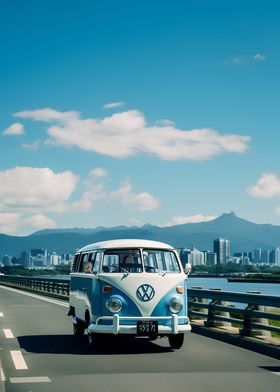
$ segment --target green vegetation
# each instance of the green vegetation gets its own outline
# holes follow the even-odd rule
[[[70,266],[66,265],[62,265],[56,266],[52,269],[29,269],[19,265],[15,265],[17,266],[8,266],[0,267],[0,272],[5,274],[6,275],[12,275],[29,276],[48,275],[52,276],[57,275],[68,275],[70,272]]]

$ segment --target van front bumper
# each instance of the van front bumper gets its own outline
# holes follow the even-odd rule
[[[119,334],[126,334],[137,335],[137,321],[147,321],[151,320],[156,321],[171,321],[170,325],[162,325],[158,322],[158,335],[165,335],[183,333],[188,333],[191,329],[191,327],[188,316],[179,316],[175,315],[163,317],[121,317],[116,314],[112,316],[105,316],[97,318],[96,323],[90,323],[87,329],[88,334],[97,333],[118,335]],[[120,323],[123,321],[130,321],[135,324],[128,325],[124,325]],[[99,323],[104,320],[113,322],[109,325],[100,324]],[[185,324],[179,324],[179,320],[185,320]]]

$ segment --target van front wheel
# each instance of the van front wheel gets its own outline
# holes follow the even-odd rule
[[[184,340],[184,334],[180,333],[182,334],[170,335],[168,336],[170,347],[173,349],[180,349],[182,347]]]
[[[79,320],[75,320],[77,321],[73,323],[73,332],[75,337],[80,337],[84,335],[85,327],[84,323]]]

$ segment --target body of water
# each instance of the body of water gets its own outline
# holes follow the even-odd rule
[[[226,278],[188,278],[188,288],[199,286],[204,289],[208,289],[219,288],[224,291],[238,292],[259,291],[263,294],[280,296],[280,283],[259,283],[237,282],[228,282]]]

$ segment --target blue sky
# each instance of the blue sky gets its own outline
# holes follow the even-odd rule
[[[43,228],[66,227],[86,227],[145,224],[166,225],[213,219],[224,212],[235,211],[237,215],[254,222],[280,224],[279,111],[280,28],[279,24],[280,6],[277,1],[206,1],[124,1],[12,1],[0,3],[0,87],[1,102],[0,111],[0,233],[23,235]]]

